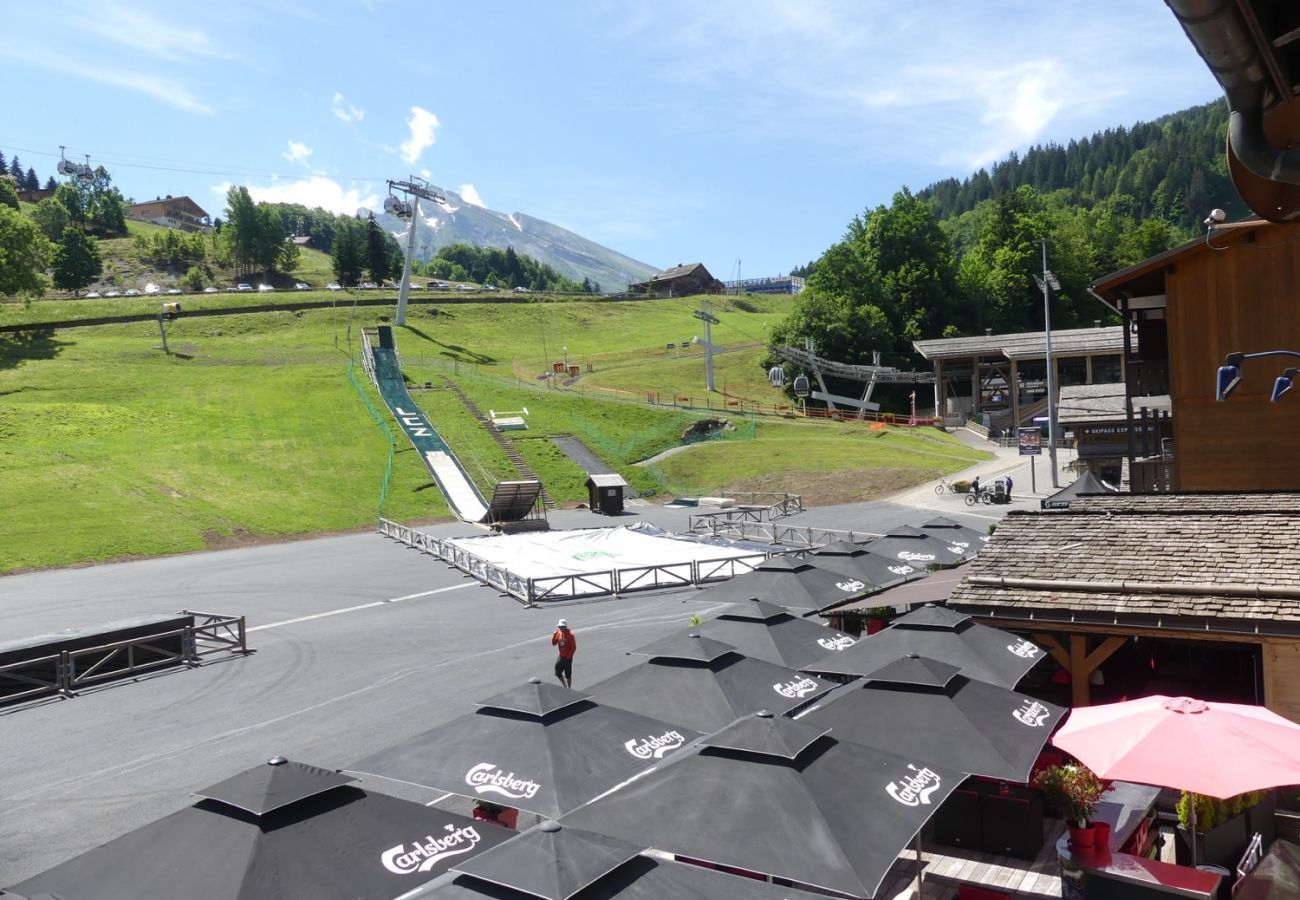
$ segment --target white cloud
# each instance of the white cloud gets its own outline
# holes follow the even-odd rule
[[[119,3],[99,1],[92,3],[79,3],[70,14],[60,17],[60,23],[96,34],[137,51],[174,62],[190,62],[194,57],[229,58],[228,54],[217,47],[202,30],[177,25],[172,21],[176,16],[177,6],[169,6],[167,19],[157,17],[145,11],[127,7]]]
[[[319,207],[335,213],[351,215],[360,207],[377,208],[380,202],[379,194],[369,191],[368,187],[361,188],[353,187],[344,188],[340,183],[320,175],[313,175],[307,178],[289,182],[278,181],[266,186],[248,185],[249,194],[256,202],[275,202],[300,204],[310,208]],[[229,184],[212,188],[223,196],[229,188]]]
[[[363,121],[366,111],[347,102],[342,93],[335,91],[331,103],[331,111],[339,120],[347,124]]]
[[[466,203],[480,207],[486,207],[474,185],[470,183],[461,184],[457,192]]]
[[[54,70],[63,75],[71,75],[88,80],[122,88],[149,96],[168,105],[184,111],[212,115],[213,109],[200,101],[185,87],[177,82],[174,76],[156,77],[141,73],[115,69],[109,66],[83,64],[68,58],[29,52],[11,43],[0,51],[0,56],[23,61],[31,65]]]
[[[314,150],[301,142],[290,140],[288,143],[288,148],[282,155],[284,158],[293,163],[300,163],[304,161],[313,154]]]
[[[407,122],[410,132],[409,140],[401,142],[400,151],[403,159],[408,163],[415,164],[424,151],[436,141],[435,133],[440,124],[436,115],[418,106],[412,106]]]

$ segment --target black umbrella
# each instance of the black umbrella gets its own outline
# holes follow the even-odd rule
[[[747,657],[797,669],[854,644],[856,640],[851,636],[792,614],[784,608],[759,600],[737,602],[727,607],[715,618],[684,631],[694,631],[706,637],[732,645]]]
[[[1064,510],[1069,509],[1073,500],[1083,495],[1109,494],[1118,492],[1116,488],[1107,484],[1088,471],[1084,471],[1074,482],[1051,496],[1040,501],[1040,507],[1044,510]]]
[[[987,534],[949,518],[940,516],[923,523],[921,528],[953,546],[961,547],[967,550],[967,559],[980,551],[989,539]]]
[[[118,838],[13,887],[22,895],[50,892],[75,900],[174,900],[179,896],[201,900],[315,900],[322,897],[372,898],[386,900],[421,886],[456,862],[508,839],[514,832],[431,807],[360,789],[347,776],[278,758],[198,793],[204,800]]]
[[[666,754],[699,736],[698,732],[648,716],[592,702],[587,694],[533,679],[526,684],[486,700],[475,711],[366,758],[348,768],[353,771],[385,777],[489,801],[553,818],[656,765]]]
[[[812,551],[809,560],[819,567],[864,581],[875,590],[881,590],[909,580],[921,578],[927,574],[926,565],[913,565],[907,562],[890,558],[871,551],[868,545],[857,544],[847,541],[836,541]]]
[[[711,732],[744,715],[766,708],[782,713],[802,707],[836,686],[831,683],[788,668],[741,655],[732,645],[694,634],[674,635],[636,651],[649,656],[649,660],[602,681],[591,688],[592,697],[599,702],[659,717],[669,717],[701,732]]]
[[[569,900],[705,900],[818,900],[816,895],[691,865],[643,856],[635,856],[581,889],[564,896]],[[468,874],[459,874],[452,872],[404,900],[532,900],[548,895],[508,887]]]
[[[855,576],[847,576],[820,568],[807,561],[779,555],[764,561],[752,571],[705,590],[699,595],[699,599],[714,602],[738,602],[757,599],[801,610],[815,611],[839,604],[874,590],[871,584]]]
[[[1011,689],[1045,654],[1036,644],[1004,631],[975,623],[971,618],[942,606],[926,605],[895,620],[886,628],[840,653],[817,662],[814,670],[831,674],[864,676],[892,661],[912,653],[928,658],[941,660],[958,667],[964,675]]]
[[[502,845],[499,852],[488,858],[470,860],[455,870],[489,883],[515,889],[545,900],[565,900],[589,885],[638,856],[644,848],[618,839],[581,830],[561,827],[556,821],[546,821]]]
[[[872,897],[899,853],[964,777],[957,772],[834,738],[825,730],[767,714],[746,717],[710,736],[657,771],[564,817],[564,825],[592,830],[663,851],[766,874],[863,898]]]
[[[967,558],[970,554],[966,548],[949,543],[940,536],[911,526],[902,526],[891,530],[883,536],[864,544],[865,548],[875,553],[922,568],[955,564]]]
[[[1066,710],[988,683],[963,677],[955,666],[913,655],[893,662],[859,682],[843,687],[799,718],[801,722],[829,728],[837,737],[972,774],[1025,783],[1036,759]]]

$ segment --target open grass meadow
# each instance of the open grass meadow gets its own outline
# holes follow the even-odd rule
[[[357,367],[358,389],[348,377],[349,353],[359,350],[358,330],[377,323],[385,310],[338,308],[179,319],[169,328],[171,355],[163,354],[154,322],[0,333],[0,572],[223,547],[372,525],[385,488],[390,434],[398,436],[381,512],[392,519],[416,522],[447,517],[446,503]],[[578,437],[643,493],[713,493],[722,485],[809,493],[809,498],[855,499],[961,469],[982,456],[939,432],[785,420],[728,416],[740,426],[724,440],[699,445],[642,467],[634,464],[681,444],[681,433],[703,413],[596,399],[536,379],[557,337],[576,361],[645,358],[644,376],[628,374],[629,394],[675,389],[663,374],[679,361],[662,359],[664,334],[690,335],[689,301],[587,302],[533,304],[463,303],[413,308],[409,327],[397,330],[397,344],[416,399],[447,438],[486,495],[497,479],[516,477],[506,457],[441,380],[452,377],[484,410],[528,410],[529,431],[510,434],[520,452],[561,502],[585,500],[584,473],[548,439],[561,433]],[[778,314],[776,303],[718,315],[760,335],[765,321]],[[7,321],[42,320],[44,303],[0,309]],[[545,354],[535,337],[544,324],[549,334]]]

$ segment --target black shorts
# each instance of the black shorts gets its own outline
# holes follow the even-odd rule
[[[557,678],[563,678],[571,680],[572,674],[572,657],[557,657],[555,665],[555,673]]]

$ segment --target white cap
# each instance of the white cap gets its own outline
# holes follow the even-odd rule
[[[567,627],[567,620],[562,618],[557,622],[557,627]]]

